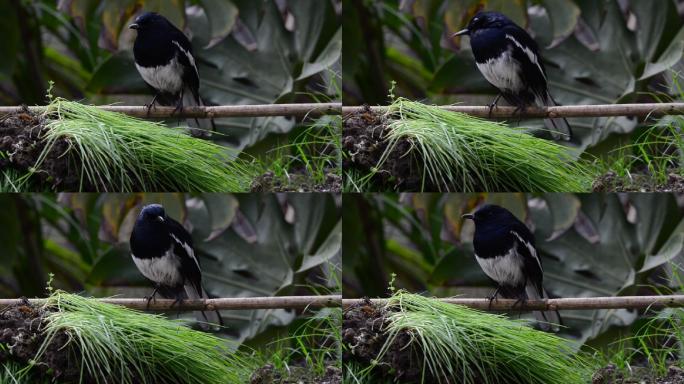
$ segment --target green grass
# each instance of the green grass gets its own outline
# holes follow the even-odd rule
[[[444,303],[434,299],[399,291],[392,296],[387,304],[389,311],[386,333],[388,338],[376,361],[380,361],[400,332],[406,332],[411,338],[407,348],[417,348],[424,356],[424,371],[432,373],[436,377],[455,377],[464,383],[525,383],[566,384],[587,382],[589,372],[585,361],[573,352],[573,347],[569,341],[549,333],[538,331],[526,326],[524,321],[509,319],[502,315],[486,313],[461,306]],[[356,371],[345,375],[353,382],[364,382],[364,373]]]
[[[334,366],[342,371],[342,308],[322,308],[295,327],[289,336],[280,338],[268,344],[266,349],[257,351],[253,354],[260,367],[270,363],[282,377],[289,377],[293,371],[292,367],[296,362],[298,366],[304,364],[307,377],[324,377],[329,366]],[[307,290],[316,295],[328,295],[335,294],[339,295],[342,290],[341,281],[341,268],[331,262],[327,266],[331,278],[325,285],[313,284],[298,285],[298,288]]]
[[[666,308],[656,312],[650,312],[651,317],[647,319],[634,331],[632,336],[622,338],[610,344],[603,350],[587,352],[587,360],[592,362],[593,369],[597,370],[610,364],[614,365],[616,374],[620,374],[627,378],[634,377],[648,377],[653,378],[666,376],[671,365],[676,365],[684,370],[684,308]],[[684,280],[682,280],[682,265],[670,264],[672,272],[670,286],[676,288],[664,290],[651,285],[658,295],[684,294]]]
[[[49,383],[48,379],[40,380],[27,370],[27,367],[23,367],[19,364],[14,362],[4,362],[0,367],[0,384],[34,384]]]
[[[268,152],[255,166],[254,174],[263,174],[269,171],[273,173],[274,180],[284,187],[297,187],[302,180],[292,176],[292,170],[303,169],[305,173],[305,180],[311,184],[320,185],[325,183],[330,172],[341,176],[341,116],[322,116],[295,136],[291,143],[279,146]]]
[[[72,163],[79,167],[81,189],[89,184],[101,191],[127,192],[132,191],[198,191],[213,192],[246,191],[254,175],[250,173],[250,168],[241,161],[234,158],[235,154],[228,149],[208,141],[191,137],[185,133],[185,129],[167,127],[160,123],[147,121],[121,114],[105,111],[99,108],[57,98],[51,102],[46,112],[51,120],[47,125],[48,129],[44,138],[46,145],[37,162],[35,168],[39,173],[48,153],[59,139],[66,139],[70,146],[65,155],[73,157]]]
[[[668,184],[669,175],[674,172],[684,177],[684,137],[681,132],[684,127],[684,117],[676,116],[660,119],[659,123],[647,129],[636,138],[632,144],[622,146],[608,153],[606,157],[596,162],[597,176],[612,172],[615,177],[615,183],[630,188],[637,188],[644,186],[658,187]]]
[[[387,114],[391,117],[390,132],[387,138],[388,146],[376,168],[380,170],[400,140],[408,140],[412,146],[411,151],[422,159],[422,173],[423,187],[429,183],[442,190],[477,191],[500,191],[567,192],[588,190],[591,181],[588,167],[576,160],[569,149],[552,141],[536,138],[519,129],[512,128],[503,123],[494,122],[461,113],[450,112],[438,107],[398,98],[389,107]],[[368,183],[369,174],[356,179],[353,183],[362,187]]]
[[[14,169],[8,168],[10,169],[0,170],[0,193],[16,193],[24,191],[35,191],[32,185],[31,180],[23,175],[18,171]]]
[[[306,366],[305,373],[307,377],[323,377],[328,367],[334,366],[342,370],[341,351],[342,308],[326,308],[319,311],[313,316],[307,319],[293,331],[292,335],[281,338],[269,344],[266,350],[256,352],[255,360],[260,362],[260,367],[270,363],[283,378],[292,375],[294,364]]]
[[[234,347],[226,341],[212,335],[187,328],[177,321],[171,321],[159,315],[146,314],[72,294],[57,291],[50,296],[46,305],[56,311],[48,315],[44,331],[46,336],[35,360],[39,359],[58,332],[65,332],[69,340],[63,353],[74,353],[77,349],[81,364],[82,375],[89,374],[98,382],[141,383],[172,382],[195,383],[244,383],[253,367],[239,355],[231,352]]]
[[[326,115],[318,118],[310,124],[305,126],[288,144],[280,145],[269,151],[256,162],[254,173],[258,175],[268,172],[272,172],[275,181],[286,188],[290,187],[295,188],[303,181],[291,174],[293,170],[304,169],[306,177],[304,181],[308,181],[312,184],[320,185],[325,183],[330,172],[342,176],[342,151],[341,147],[342,119],[340,115]],[[340,86],[341,80],[341,75],[329,69],[328,74],[330,81],[327,86],[328,94],[324,93],[296,92],[298,96],[305,96],[318,103],[340,102],[342,91]]]

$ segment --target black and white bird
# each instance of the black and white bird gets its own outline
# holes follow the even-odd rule
[[[147,12],[137,17],[129,27],[137,31],[137,35],[134,43],[133,50],[135,65],[146,84],[153,89],[155,95],[152,101],[148,106],[148,111],[157,103],[168,106],[176,106],[176,110],[182,111],[185,102],[200,106],[204,105],[199,93],[200,79],[191,44],[186,35],[163,16],[153,12]],[[210,120],[212,131],[215,127],[213,120]],[[196,118],[195,123],[199,126],[199,122]]]
[[[457,32],[452,36],[465,35],[470,35],[470,43],[477,67],[487,81],[499,89],[500,93],[490,106],[490,112],[496,105],[501,96],[509,103],[521,110],[533,105],[542,106],[558,105],[548,91],[546,71],[536,43],[528,33],[504,15],[496,12],[479,12],[470,21],[466,29]],[[545,124],[554,139],[572,140],[572,129],[565,118],[545,119]]]
[[[542,264],[535,247],[535,240],[533,235],[526,226],[509,211],[497,205],[484,205],[472,214],[465,214],[464,218],[473,220],[475,224],[475,232],[473,242],[476,260],[487,276],[496,282],[497,288],[490,300],[495,299],[499,295],[506,298],[522,301],[549,298],[543,287],[543,273]],[[560,323],[560,317],[557,311],[538,311],[533,313],[539,322],[540,329],[557,331]]]
[[[202,275],[199,260],[195,255],[192,238],[182,225],[172,218],[167,216],[163,207],[157,203],[144,206],[135,223],[130,239],[131,256],[138,269],[144,276],[155,284],[155,290],[148,300],[152,300],[157,293],[180,302],[183,298],[196,299],[208,297],[202,285]],[[217,311],[206,313],[202,311],[199,320],[208,323],[223,325],[222,319]]]

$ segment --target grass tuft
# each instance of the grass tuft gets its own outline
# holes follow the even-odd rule
[[[46,112],[51,120],[44,138],[46,145],[34,167],[39,170],[49,151],[53,150],[58,139],[67,139],[69,148],[64,155],[73,156],[74,162],[79,161],[81,190],[90,185],[99,191],[129,192],[134,191],[193,191],[218,192],[247,190],[253,177],[248,167],[226,148],[211,142],[187,136],[183,128],[167,127],[160,123],[146,121],[122,114],[105,111],[99,108],[57,98],[52,101]]]
[[[512,128],[503,123],[489,121],[461,113],[450,112],[436,106],[431,106],[398,97],[389,107],[388,114],[393,120],[390,124],[387,149],[379,161],[378,170],[401,139],[408,140],[424,162],[423,183],[430,182],[442,190],[450,190],[456,187],[462,192],[481,191],[511,191],[558,192],[585,191],[589,188],[591,181],[589,168],[576,160],[568,148],[554,142],[534,137],[519,129]]]
[[[563,384],[587,382],[588,372],[586,363],[576,355],[570,342],[552,334],[534,330],[520,320],[511,320],[502,315],[485,313],[462,306],[445,303],[418,295],[397,291],[388,302],[389,324],[386,330],[388,337],[380,355],[384,353],[401,332],[407,332],[411,338],[409,346],[419,349],[424,355],[425,370],[438,378],[459,378],[462,383],[528,383]]]
[[[175,321],[170,321],[159,315],[144,314],[133,310],[68,293],[57,291],[50,296],[46,305],[56,311],[47,316],[44,332],[46,336],[35,360],[39,360],[41,354],[45,353],[47,346],[59,332],[65,332],[69,339],[68,350],[81,358],[81,378],[90,376],[97,382],[142,383],[173,382],[194,383],[243,383],[251,370],[246,361],[231,351],[231,346],[226,341],[212,335],[190,329]]]
[[[278,146],[268,152],[264,159],[256,163],[254,174],[262,174],[268,172],[272,172],[275,180],[285,187],[297,187],[297,182],[292,179],[291,171],[303,170],[308,180],[315,185],[320,185],[325,183],[329,173],[334,173],[341,176],[341,116],[323,116],[304,128],[293,138],[291,143]]]
[[[659,187],[667,185],[671,173],[678,173],[684,177],[684,135],[682,135],[682,127],[684,127],[684,119],[680,116],[669,116],[662,119],[656,124],[648,128],[636,138],[632,144],[621,146],[608,153],[605,159],[600,159],[597,163],[597,173],[601,175],[611,172],[615,175],[615,183],[631,188],[639,189],[643,186]]]

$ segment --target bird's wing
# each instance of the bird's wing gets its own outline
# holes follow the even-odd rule
[[[199,88],[199,74],[193,54],[191,43],[183,33],[179,31],[175,32],[171,39],[172,44],[177,48],[177,58],[184,69],[183,74],[183,83],[190,89],[197,104],[200,105],[199,94],[198,92]]]
[[[545,101],[547,100],[547,81],[545,68],[542,62],[536,42],[529,35],[526,31],[516,26],[508,26],[503,29],[506,40],[510,42],[510,46],[514,49],[512,55],[521,64],[521,72],[520,74],[533,89],[536,94]]]
[[[523,258],[523,268],[529,283],[532,283],[540,297],[543,297],[543,270],[541,262],[534,245],[534,241],[526,227],[524,230],[518,229],[519,230],[514,229],[510,231],[515,239],[515,245],[517,253]]]
[[[186,279],[198,293],[199,297],[203,297],[202,293],[201,278],[201,270],[199,261],[195,254],[192,239],[190,235],[181,224],[171,218],[167,218],[166,222],[173,245],[173,252],[180,260],[183,275]]]

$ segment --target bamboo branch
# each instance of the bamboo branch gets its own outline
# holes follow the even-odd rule
[[[442,298],[438,300],[448,303],[461,305],[476,309],[496,311],[564,310],[611,309],[637,309],[650,308],[659,309],[669,307],[684,307],[684,295],[664,295],[662,296],[630,296],[608,297],[564,298],[538,300],[529,300],[524,303],[511,299],[498,299],[491,302],[491,308],[489,299],[473,298]],[[347,307],[364,302],[367,299],[343,299],[343,307]],[[369,299],[373,303],[379,305],[385,305],[388,299]]]
[[[553,106],[541,108],[535,107],[528,108],[523,112],[516,112],[516,107],[500,106],[491,110],[491,118],[546,118],[569,117],[596,117],[619,116],[649,116],[658,117],[666,115],[684,115],[684,103],[644,103],[642,104],[621,104]],[[480,117],[489,117],[489,106],[471,106],[452,105],[440,107],[446,110],[454,112],[459,112]],[[367,108],[377,113],[383,113],[387,111],[388,106],[375,106],[371,107],[359,106],[342,106],[342,115],[359,112]]]
[[[341,295],[329,295],[327,296],[290,296],[268,297],[226,298],[188,300],[177,303],[173,300],[167,299],[157,299],[149,302],[149,307],[146,299],[134,298],[101,298],[97,300],[107,303],[118,305],[133,309],[155,311],[172,311],[214,310],[275,309],[279,308],[294,309],[337,307],[341,307]],[[24,303],[26,299],[0,299],[0,308]],[[46,299],[27,299],[31,305],[45,305]]]
[[[122,106],[112,105],[98,106],[103,110],[122,113],[135,117],[146,118],[205,118],[238,117],[285,116],[303,116],[318,117],[324,115],[340,115],[342,103],[302,103],[298,104],[283,104],[249,105],[199,106],[187,106],[178,112],[175,107],[161,106],[155,106],[148,111],[147,106]],[[0,106],[0,115],[24,111],[24,106]],[[29,106],[29,111],[39,113],[44,112],[47,106]]]

